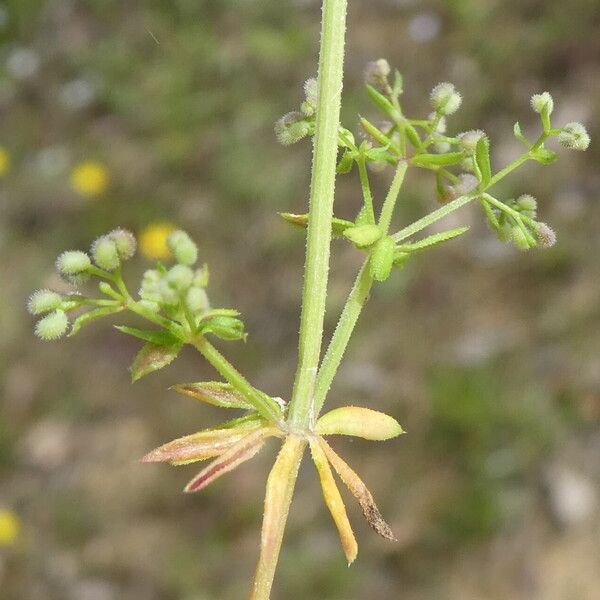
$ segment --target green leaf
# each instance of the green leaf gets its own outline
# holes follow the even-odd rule
[[[356,246],[359,248],[364,248],[370,246],[379,240],[382,235],[382,231],[377,225],[371,224],[363,224],[365,225],[360,225],[349,228],[344,231],[344,236]]]
[[[395,109],[393,105],[388,98],[387,98],[372,86],[367,84],[366,86],[367,92],[370,98],[377,107],[387,114],[391,116],[395,113]]]
[[[365,118],[361,117],[360,120],[361,125],[367,134],[369,135],[376,141],[383,146],[389,146],[391,142],[390,138],[386,135],[378,128]]]
[[[147,343],[137,354],[130,368],[133,383],[143,377],[168,365],[176,358],[183,344],[179,342],[174,344],[162,345],[151,343]]]
[[[476,146],[475,157],[481,176],[481,182],[484,188],[488,186],[492,178],[490,156],[490,148],[489,139],[483,134],[479,139]]]
[[[408,252],[425,249],[453,239],[463,234],[470,229],[467,227],[460,227],[431,235],[417,242],[398,245],[395,249],[401,252]]]
[[[558,157],[557,153],[549,149],[542,146],[534,152],[532,154],[532,158],[538,162],[544,165],[548,165],[556,161]]]
[[[528,149],[531,148],[531,144],[524,134],[523,133],[519,122],[514,123],[513,132],[516,139],[523,143]]]
[[[241,320],[234,317],[224,316],[214,316],[203,323],[200,329],[200,333],[203,335],[207,333],[210,333],[221,339],[230,341],[234,341],[247,338],[247,335],[244,331],[244,324]]]
[[[426,153],[417,155],[412,158],[412,161],[415,165],[424,167],[435,166],[446,166],[460,163],[465,157],[464,152],[451,152],[444,154],[430,154]]]
[[[221,309],[212,309],[208,311],[203,314],[199,321],[201,323],[211,319],[214,317],[238,317],[240,314],[239,310],[233,309],[219,308]]]
[[[308,224],[308,214],[278,213],[284,220],[291,224],[301,228],[307,228]],[[356,225],[351,221],[334,217],[332,221],[332,236],[336,238],[342,237],[345,230]]]
[[[421,139],[418,133],[412,124],[407,123],[404,127],[404,131],[408,139],[413,146],[413,147],[418,148],[421,146]]]
[[[171,387],[170,389],[198,400],[216,406],[226,408],[231,408],[252,409],[252,406],[246,402],[243,395],[229,384],[220,382],[201,382],[197,383],[179,384]]]
[[[391,162],[395,163],[396,161],[393,156],[389,149],[389,145],[384,147],[376,147],[370,148],[363,153],[366,159],[372,162],[384,161]]]
[[[386,236],[378,241],[372,250],[369,263],[370,273],[373,278],[377,281],[385,281],[390,275],[394,259],[395,244],[393,240],[390,236]]]
[[[123,333],[154,344],[161,345],[170,345],[178,343],[179,339],[175,337],[172,333],[166,331],[156,330],[144,330],[132,327],[115,325],[114,327]]]
[[[75,319],[72,325],[69,337],[74,335],[86,324],[98,318],[119,312],[123,310],[122,306],[117,307],[104,307],[91,310],[80,315]]]
[[[336,170],[337,174],[345,174],[349,173],[352,169],[354,163],[355,157],[355,152],[351,150],[345,150],[340,160],[337,165]]]

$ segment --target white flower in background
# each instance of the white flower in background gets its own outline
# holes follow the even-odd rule
[[[420,13],[412,18],[408,24],[408,34],[411,39],[418,43],[426,43],[432,41],[439,35],[441,28],[441,21],[438,15],[434,13]]]
[[[69,82],[63,85],[59,93],[59,99],[65,108],[72,110],[80,110],[86,108],[93,102],[96,96],[96,86],[92,81],[81,78]]]
[[[32,78],[38,73],[40,65],[40,60],[38,54],[33,50],[29,48],[16,48],[11,51],[7,58],[6,63],[7,70],[15,77],[23,80]]]

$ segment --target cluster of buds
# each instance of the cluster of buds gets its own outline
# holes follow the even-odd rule
[[[94,275],[98,276],[107,275],[118,270],[123,262],[129,259],[136,253],[136,239],[132,233],[124,229],[118,228],[99,238],[92,244],[89,254],[80,250],[72,250],[61,253],[56,260],[56,269],[59,275],[72,285],[80,285]],[[77,294],[71,294],[63,295],[51,290],[43,289],[35,292],[29,297],[28,308],[29,312],[36,316],[45,315],[36,323],[35,334],[43,340],[52,340],[60,338],[66,334],[69,324],[67,313],[85,304],[87,299]]]
[[[77,293],[63,295],[50,290],[39,290],[30,297],[28,308],[33,315],[42,317],[34,328],[38,337],[45,340],[55,340],[65,335],[69,327],[68,312],[83,307],[94,307],[77,317],[73,323],[70,335],[76,333],[82,325],[96,318],[129,309],[176,332],[186,330],[192,335],[210,333],[226,340],[245,339],[244,324],[238,317],[238,312],[231,309],[211,309],[206,290],[209,280],[208,267],[195,268],[198,258],[198,247],[186,232],[179,230],[174,231],[167,237],[167,247],[177,263],[169,268],[160,263],[144,273],[139,292],[140,299],[137,303],[130,295],[121,276],[121,264],[134,256],[137,244],[135,237],[131,232],[120,228],[98,238],[91,246],[89,253],[78,250],[65,251],[55,260],[58,273],[70,283],[77,285],[83,283],[92,276],[100,278],[99,289],[105,298],[90,298]]]
[[[537,221],[537,200],[531,195],[525,194],[514,200],[509,200],[501,203],[497,201],[497,205],[494,209],[488,205],[486,211],[489,223],[496,232],[500,240],[513,243],[518,249],[525,250],[535,247],[549,248],[556,243],[556,233],[545,223]],[[481,199],[484,204],[489,201],[490,197]]]
[[[278,140],[282,145],[291,145],[314,133],[314,119],[316,114],[318,101],[318,90],[316,78],[309,78],[304,84],[304,90],[305,98],[300,107],[300,111],[292,111],[282,116],[275,124],[275,133]]]
[[[157,268],[148,270],[144,273],[139,293],[142,305],[154,312],[158,312],[162,309],[168,312],[175,307],[186,308],[194,314],[206,312],[210,307],[205,289],[209,280],[209,273],[206,265],[199,269],[192,269],[198,259],[198,248],[188,234],[180,230],[171,233],[167,239],[167,245],[178,263],[169,269],[158,263]]]

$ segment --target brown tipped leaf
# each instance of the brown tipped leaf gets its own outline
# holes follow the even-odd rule
[[[299,436],[289,435],[286,439],[278,455],[267,481],[263,522],[261,537],[261,550],[250,600],[263,600],[269,597],[283,536],[285,525],[289,511],[295,483],[306,441]]]
[[[319,438],[319,443],[330,463],[338,474],[341,479],[358,501],[365,517],[370,526],[380,535],[385,538],[392,541],[397,541],[390,527],[385,521],[375,503],[371,493],[363,482],[359,477],[327,443],[323,438]]]
[[[219,456],[229,449],[245,437],[252,431],[262,427],[262,421],[258,419],[241,423],[239,427],[228,427],[226,422],[222,428],[211,429],[202,431],[173,440],[153,450],[140,460],[144,463],[153,463],[168,462],[174,465],[182,465]]]
[[[321,417],[316,424],[316,432],[320,435],[329,435],[333,434],[355,436],[370,440],[382,441],[396,437],[404,432],[396,420],[384,413],[361,407],[347,406],[330,411]]]
[[[201,382],[197,383],[180,384],[172,386],[170,389],[198,400],[216,406],[226,408],[231,408],[252,409],[253,407],[244,399],[243,395],[229,384],[220,382]]]
[[[344,503],[337,487],[326,456],[322,448],[316,440],[311,440],[310,445],[313,461],[319,474],[322,488],[323,496],[338,530],[344,553],[349,565],[356,559],[358,551],[358,546],[349,521],[347,515]]]
[[[276,430],[269,428],[262,428],[247,434],[220,456],[213,461],[194,478],[190,481],[184,489],[184,492],[189,493],[200,491],[217,479],[223,475],[231,471],[243,463],[252,458],[262,449],[266,437],[274,434]]]

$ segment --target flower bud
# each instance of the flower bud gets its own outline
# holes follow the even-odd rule
[[[168,272],[166,278],[167,281],[172,288],[180,292],[186,291],[192,285],[194,274],[190,268],[181,264],[179,264],[172,267]]]
[[[453,84],[447,82],[443,82],[436,85],[432,90],[430,98],[432,106],[438,114],[445,115],[450,115],[457,111],[462,102],[462,97]]]
[[[156,302],[148,300],[141,300],[139,303],[142,307],[149,311],[154,313],[158,313],[160,310],[160,305]]]
[[[180,299],[178,292],[172,287],[171,287],[167,281],[163,279],[160,283],[158,287],[159,295],[159,303],[168,306],[175,306],[179,303]]]
[[[460,146],[465,150],[473,154],[480,139],[486,135],[484,131],[480,130],[472,130],[461,133],[457,136],[460,142]]]
[[[167,239],[167,245],[179,263],[183,265],[190,266],[196,263],[198,256],[198,247],[193,241],[187,233],[181,230],[177,230],[170,234]]]
[[[275,124],[275,134],[279,142],[283,145],[291,145],[301,140],[309,134],[311,129],[310,123],[305,120],[305,115],[300,112],[294,111],[282,116]]]
[[[525,194],[520,196],[517,200],[517,204],[520,209],[525,210],[535,211],[537,208],[537,201],[533,195]]]
[[[556,234],[553,229],[549,227],[546,223],[537,223],[536,231],[540,244],[544,248],[548,248],[553,246],[556,244],[557,238]]]
[[[68,321],[66,313],[62,310],[55,310],[37,322],[35,329],[35,333],[40,339],[48,341],[60,338],[65,334],[68,326]]]
[[[208,297],[205,290],[201,287],[194,286],[189,289],[186,295],[186,305],[192,313],[202,313],[210,308]]]
[[[313,105],[316,105],[318,100],[318,83],[316,78],[310,78],[305,81],[304,85],[304,89],[306,101]]]
[[[100,268],[110,272],[116,270],[120,265],[120,259],[118,250],[115,241],[107,235],[99,237],[92,245],[91,251],[95,264]]]
[[[53,291],[45,289],[41,289],[32,293],[28,301],[28,309],[31,315],[40,315],[57,309],[61,307],[63,299],[61,295]]]
[[[161,296],[159,287],[162,277],[160,273],[157,270],[151,269],[145,272],[143,276],[139,292],[140,297],[144,300],[152,302],[157,302],[161,300]]]
[[[554,101],[550,93],[546,91],[540,94],[534,94],[530,100],[532,109],[537,113],[541,114],[547,106],[548,115],[552,113],[554,108]]]
[[[558,140],[561,145],[566,148],[582,151],[585,151],[589,146],[591,140],[584,125],[577,122],[573,122],[566,125],[558,135]]]
[[[62,275],[73,281],[77,280],[81,277],[86,274],[87,269],[92,265],[89,257],[85,252],[79,251],[65,251],[57,257],[56,265],[57,271]]]
[[[193,286],[204,288],[208,286],[210,277],[209,269],[207,264],[203,264],[202,268],[196,270],[194,275]]]
[[[304,115],[310,117],[314,115],[316,111],[318,99],[318,84],[316,78],[308,78],[304,84],[305,100],[301,106],[301,110]]]
[[[127,230],[121,228],[117,228],[109,233],[108,237],[113,240],[116,246],[119,257],[122,260],[127,260],[133,257],[136,251],[137,243],[134,234]]]
[[[387,79],[391,72],[390,66],[387,60],[383,59],[378,59],[378,60],[370,62],[366,66],[364,74],[365,83],[374,87],[384,93],[389,92],[389,84]]]

